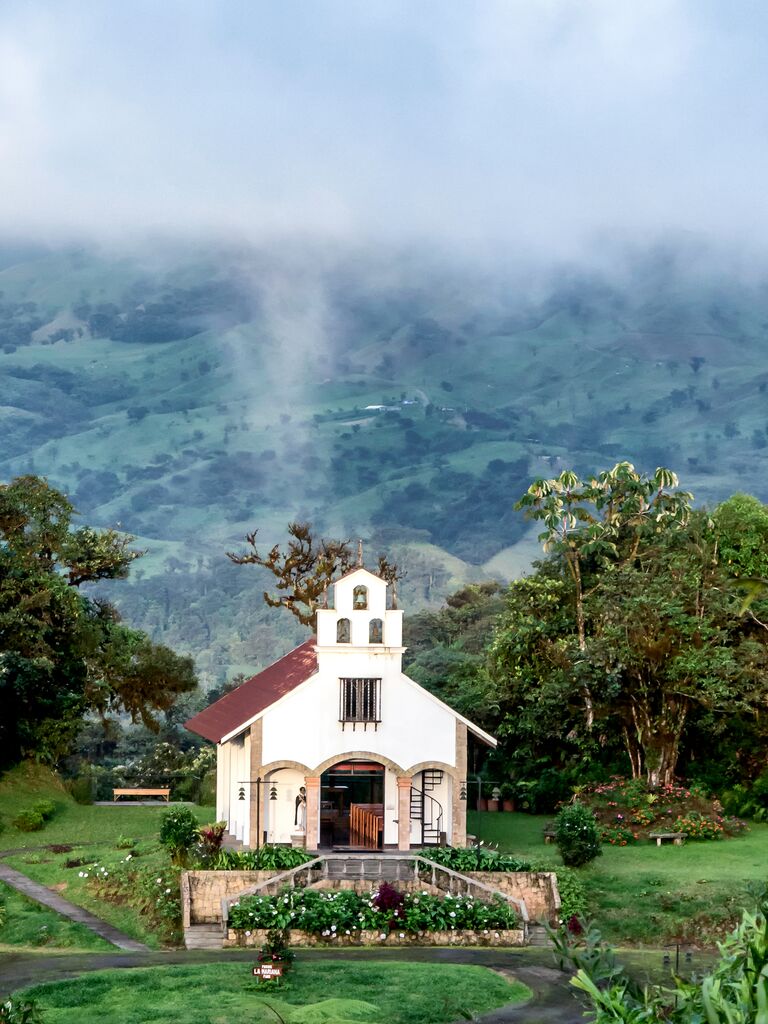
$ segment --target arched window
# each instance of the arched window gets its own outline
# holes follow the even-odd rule
[[[369,643],[383,643],[383,625],[382,620],[378,618],[375,618],[369,621]]]
[[[368,590],[366,586],[362,585],[359,585],[354,588],[353,595],[353,610],[366,610],[368,607]]]
[[[337,643],[351,643],[350,626],[350,621],[346,618],[340,618],[337,622]]]

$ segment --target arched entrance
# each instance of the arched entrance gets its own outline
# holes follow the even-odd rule
[[[345,759],[326,769],[321,776],[320,799],[320,846],[326,848],[381,849],[383,842],[384,806],[384,766],[374,761],[358,759]]]

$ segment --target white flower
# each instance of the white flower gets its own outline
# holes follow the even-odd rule
[[[405,936],[403,932],[399,933],[399,938],[403,939]]]
[[[160,885],[161,883],[162,885],[162,878],[157,878],[156,883]],[[238,904],[236,903],[234,904],[231,905],[233,906],[237,906]]]
[[[450,917],[454,918],[456,917],[456,913],[452,911],[451,911],[449,915]]]
[[[250,936],[252,934],[250,930],[246,930],[245,933],[246,936]]]
[[[331,931],[335,932],[337,930],[337,926],[336,925],[332,925],[331,927]]]
[[[379,937],[382,941],[386,939],[386,934],[382,933],[381,933]]]
[[[172,891],[169,889],[164,890],[167,892],[168,892]]]
[[[346,931],[347,936],[348,935],[350,935],[350,931],[348,928]]]

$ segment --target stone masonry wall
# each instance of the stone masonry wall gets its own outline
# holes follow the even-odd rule
[[[305,947],[320,946],[331,948],[345,946],[490,946],[506,947],[525,945],[525,933],[523,929],[493,929],[481,931],[463,930],[424,932],[416,934],[394,931],[387,934],[374,931],[362,931],[352,935],[339,935],[329,939],[307,932],[291,929],[289,933],[289,945]],[[250,932],[230,929],[223,944],[225,948],[236,947],[261,947],[266,940],[267,931],[258,929]]]
[[[524,900],[528,911],[530,921],[543,921],[554,923],[559,916],[560,899],[555,872],[465,872],[469,876],[515,898]]]
[[[232,899],[246,890],[280,873],[276,870],[262,871],[210,871],[196,870],[182,873],[182,912],[185,925],[221,923],[221,900]]]

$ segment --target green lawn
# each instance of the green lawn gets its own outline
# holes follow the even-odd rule
[[[67,920],[48,908],[26,898],[12,889],[0,883],[0,900],[5,910],[5,920],[0,926],[0,956],[4,952],[19,952],[21,948],[55,950],[65,949],[72,952],[84,950],[95,951],[109,951],[115,948],[83,926]]]
[[[589,909],[609,940],[616,943],[643,943],[657,945],[677,939],[711,943],[732,926],[742,907],[753,905],[750,889],[768,880],[768,824],[752,824],[748,833],[734,838],[709,842],[689,842],[681,847],[644,842],[621,848],[604,844],[602,856],[579,872],[591,896]],[[502,852],[513,852],[554,869],[561,863],[556,846],[543,844],[541,829],[553,816],[473,812],[468,815],[468,829],[486,843],[497,844]]]
[[[220,1024],[225,1021],[276,1022],[281,1019],[288,1024],[438,1024],[529,998],[530,990],[519,982],[510,982],[485,967],[388,963],[297,962],[282,990],[260,994],[248,963],[165,967],[92,973],[70,981],[39,986],[25,992],[40,1002],[47,1024],[100,1024],[107,1019],[127,1024],[176,1024],[180,1021],[193,1021],[197,1024]]]
[[[0,836],[0,848],[20,851],[4,859],[5,863],[44,885],[56,889],[68,900],[91,911],[132,937],[154,948],[161,948],[161,939],[143,915],[130,906],[109,903],[95,897],[88,889],[86,874],[90,875],[96,862],[110,869],[124,862],[130,851],[124,845],[124,840],[135,841],[131,857],[142,867],[161,869],[168,866],[168,857],[157,841],[161,815],[166,806],[149,807],[135,806],[102,807],[76,804],[51,772],[34,764],[24,764],[7,773],[0,781],[0,818],[6,826]],[[53,800],[57,808],[56,816],[41,831],[29,833],[21,832],[9,824],[18,811],[42,798]],[[214,808],[192,807],[201,823],[213,821],[215,814]],[[60,852],[39,848],[59,844],[72,845],[72,850]],[[82,860],[83,864],[67,868],[67,861]],[[74,941],[63,939],[62,945],[75,945]],[[0,938],[0,942],[16,941]]]
[[[0,835],[0,849],[5,849],[63,843],[112,843],[121,835],[137,839],[156,836],[159,828],[160,815],[167,805],[158,802],[157,806],[92,806],[76,804],[55,776],[48,770],[32,763],[24,763],[0,777],[0,820],[4,827]],[[42,831],[29,833],[17,830],[11,823],[18,813],[41,798],[51,799],[57,805],[57,813]],[[212,821],[215,816],[215,809],[192,807],[202,822]]]

